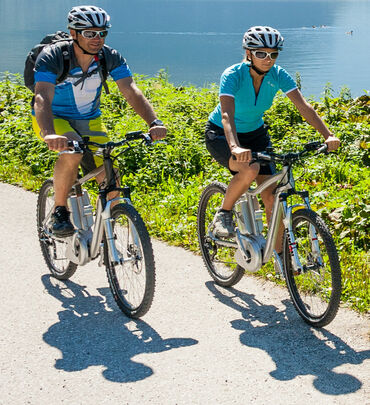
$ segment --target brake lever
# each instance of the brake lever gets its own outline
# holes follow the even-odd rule
[[[152,146],[160,143],[163,144],[167,144],[167,142],[163,140],[158,140],[154,141],[148,132],[143,134],[143,140],[147,146]]]
[[[317,154],[323,153],[327,154],[329,153],[328,149],[328,145],[326,144],[325,144],[317,150]]]
[[[62,151],[59,152],[58,155],[59,156],[63,154],[74,154],[78,153],[83,154],[84,152],[80,145],[79,141],[73,140],[72,141],[68,141],[68,146],[74,149],[70,149]]]
[[[143,140],[143,141],[147,146],[151,146],[153,143],[153,141],[149,133],[144,133],[142,134]]]

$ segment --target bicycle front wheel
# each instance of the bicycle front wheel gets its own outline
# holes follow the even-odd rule
[[[143,316],[149,309],[153,301],[155,286],[155,265],[153,251],[151,241],[145,225],[140,215],[132,205],[128,204],[118,204],[112,210],[112,224],[116,248],[121,256],[121,264],[113,264],[110,260],[106,238],[104,238],[104,260],[106,267],[108,281],[114,298],[121,311],[130,317],[135,318]]]
[[[227,246],[223,246],[212,239],[209,234],[215,214],[221,206],[226,192],[226,185],[219,182],[213,182],[204,189],[200,199],[197,216],[197,227],[199,244],[203,259],[209,273],[218,285],[229,287],[238,283],[244,274],[244,269],[236,263],[234,259],[236,248]]]
[[[62,280],[70,278],[75,272],[78,265],[67,259],[65,254],[67,246],[65,240],[55,237],[52,233],[50,222],[54,207],[54,189],[52,179],[48,179],[43,184],[38,195],[37,208],[37,229],[42,253],[45,261],[52,275],[56,278]]]
[[[338,255],[333,239],[328,228],[322,219],[313,211],[306,209],[300,209],[292,214],[292,225],[298,256],[304,270],[299,274],[295,274],[290,258],[288,239],[284,237],[284,266],[288,288],[294,305],[301,317],[308,323],[317,327],[325,326],[333,320],[339,308],[341,293],[341,273]]]

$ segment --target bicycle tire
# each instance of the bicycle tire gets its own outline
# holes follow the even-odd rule
[[[244,274],[244,269],[235,262],[231,255],[232,248],[219,246],[208,237],[208,229],[217,211],[220,207],[226,191],[226,185],[220,182],[212,182],[203,191],[199,202],[197,216],[197,231],[199,244],[203,260],[208,271],[211,276],[218,285],[225,287],[231,287],[240,281]]]
[[[132,205],[124,203],[116,205],[112,210],[111,217],[116,247],[126,261],[123,264],[115,265],[110,262],[106,237],[104,235],[104,259],[109,285],[115,301],[123,313],[132,318],[138,318],[146,314],[150,308],[153,300],[155,289],[155,264],[151,240],[146,227],[140,215]],[[138,287],[142,286],[144,290],[140,294],[132,290],[135,286],[135,282]],[[137,241],[133,241],[133,230],[132,226],[136,229]]]
[[[337,250],[335,244],[328,228],[320,216],[313,211],[308,209],[299,209],[293,213],[292,220],[292,226],[296,244],[298,256],[305,270],[299,275],[294,274],[294,270],[291,263],[290,258],[288,239],[284,236],[284,269],[286,277],[286,281],[291,298],[296,309],[301,317],[309,324],[316,327],[321,327],[330,323],[336,315],[340,304],[341,292],[341,273],[339,260]],[[312,245],[309,230],[312,225],[315,229],[320,249],[320,255],[322,259],[322,265],[312,252]]]
[[[66,244],[62,239],[58,239],[53,236],[51,232],[50,218],[54,208],[54,188],[52,179],[48,179],[43,184],[38,194],[37,207],[37,228],[38,236],[43,257],[53,277],[62,280],[69,279],[75,272],[77,268],[77,264],[73,263],[65,257]]]

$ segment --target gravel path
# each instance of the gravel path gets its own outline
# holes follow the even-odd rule
[[[6,184],[0,184],[1,262],[0,282],[2,331],[0,341],[0,404],[187,404],[342,404],[370,404],[370,370],[369,319],[342,307],[333,322],[324,329],[316,330],[304,324],[293,308],[285,289],[246,275],[234,289],[218,288],[210,279],[199,257],[180,248],[153,241],[157,270],[157,288],[152,308],[142,320],[134,321],[125,317],[117,308],[111,297],[104,271],[93,262],[79,269],[70,281],[64,283],[51,278],[42,258],[36,235],[35,212],[37,195]]]

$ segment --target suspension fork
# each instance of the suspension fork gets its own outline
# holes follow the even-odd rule
[[[293,209],[296,205],[288,207],[286,200],[282,200],[281,204],[283,208],[283,221],[286,232],[288,243],[288,247],[291,260],[294,272],[299,274],[303,272],[303,267],[299,259],[296,242],[295,240],[292,223],[292,215]]]
[[[96,219],[94,227],[93,237],[91,245],[91,255],[94,259],[98,255],[99,251],[100,244],[103,237],[103,233],[105,230],[106,239],[108,250],[109,258],[111,262],[115,265],[122,263],[122,256],[116,247],[115,242],[114,234],[112,225],[114,221],[111,215],[111,203],[115,201],[120,201],[124,203],[131,203],[128,198],[117,197],[104,203],[99,197],[98,201]]]
[[[307,195],[302,196],[304,201],[304,205],[298,205],[288,206],[286,200],[283,200],[282,203],[284,214],[284,226],[287,232],[288,241],[288,245],[293,267],[295,272],[301,273],[305,270],[300,262],[297,250],[297,247],[293,231],[292,220],[293,209],[299,207],[304,207],[311,210],[311,206]],[[317,234],[314,226],[311,223],[309,226],[309,232],[311,247],[311,251],[314,257],[319,265],[323,265],[323,261],[321,255]]]
[[[311,246],[312,253],[314,257],[317,261],[320,266],[324,265],[323,264],[323,261],[320,250],[319,243],[317,235],[315,228],[312,224],[310,224],[309,229],[309,231]],[[312,210],[310,204],[308,196],[307,195],[303,198],[306,206],[309,210]]]
[[[122,201],[120,202],[131,204],[130,198],[118,197],[111,200],[107,201],[105,208],[102,212],[101,217],[102,217],[104,229],[105,231],[108,250],[110,260],[114,265],[121,264],[126,261],[130,261],[142,258],[139,252],[135,251],[135,257],[133,258],[124,259],[124,258],[117,248],[115,242],[115,238],[113,230],[113,226],[114,220],[111,216],[111,203],[115,201]],[[140,241],[139,236],[136,228],[130,219],[128,219],[129,223],[129,232],[132,236],[133,242],[135,246],[140,246]]]

